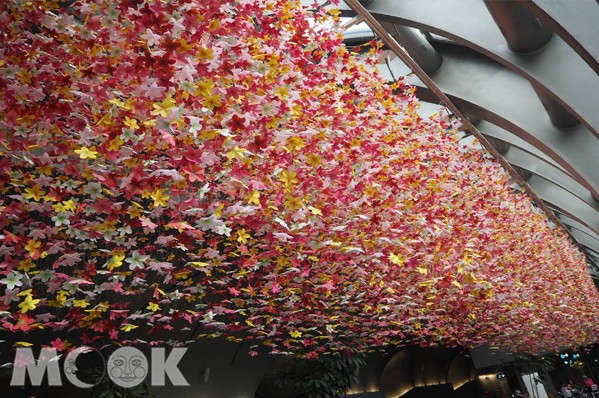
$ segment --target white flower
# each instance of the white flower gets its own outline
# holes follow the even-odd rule
[[[74,180],[70,179],[61,184],[61,187],[68,190],[72,190],[76,189],[79,184],[80,183]]]
[[[193,84],[189,81],[184,81],[180,83],[179,88],[190,93],[194,93],[195,92],[195,88]],[[191,116],[190,119],[192,118]],[[199,118],[194,118],[197,119]]]
[[[142,39],[146,40],[147,43],[150,47],[156,44],[160,41],[161,36],[157,34],[156,34],[150,29],[146,29],[146,32],[140,36]]]
[[[119,246],[124,246],[128,238],[125,236],[119,235],[121,236],[116,237],[114,241],[115,244]]]
[[[106,230],[101,232],[105,241],[110,242],[115,235],[117,235],[117,232],[114,230]]]
[[[92,199],[96,199],[102,195],[102,187],[100,183],[94,182],[90,182],[92,183],[87,184],[84,189],[84,193],[89,194]]]
[[[137,268],[144,268],[144,262],[148,260],[151,257],[148,255],[142,255],[136,250],[137,251],[133,251],[131,257],[126,258],[125,261],[130,264],[129,265],[129,269],[131,270],[135,270]]]
[[[208,115],[212,115],[214,113],[211,110],[205,107],[202,107],[199,112],[200,115],[204,116]]]
[[[131,140],[135,141],[136,135],[135,130],[128,128],[122,128],[122,133],[120,136],[121,139],[125,142],[127,142]]]
[[[132,233],[132,230],[130,226],[128,225],[121,227],[117,229],[120,235],[127,235]]]
[[[70,222],[69,217],[73,214],[69,212],[60,212],[51,218],[54,222],[56,227],[63,225],[70,225]]]
[[[198,189],[198,193],[199,199],[202,199],[206,193],[210,192],[209,183],[207,183],[202,186],[202,187]]]
[[[219,159],[219,158],[214,152],[208,151],[204,151],[201,156],[201,165],[204,167],[214,165]]]
[[[15,127],[14,132],[15,136],[27,137],[28,133],[29,135],[30,130],[24,123],[23,125]]]
[[[201,218],[200,220],[196,221],[196,226],[202,229],[202,231],[206,231],[211,229],[215,232],[217,228],[221,227],[224,223],[223,221],[219,219],[213,214],[208,217]]]
[[[202,125],[200,122],[201,119],[197,117],[189,116],[190,121],[189,128],[190,134],[191,132],[194,136],[196,136],[198,131],[202,129]]]
[[[215,232],[220,235],[224,235],[228,237],[229,237],[232,230],[230,228],[223,224],[224,225],[219,226]]]
[[[47,270],[42,270],[38,275],[42,282],[46,283],[47,282],[54,276],[54,272],[46,269]]]
[[[209,322],[213,320],[215,315],[212,311],[209,311],[205,313],[203,319],[204,322]]]
[[[105,289],[103,284],[101,285],[97,285],[97,284],[94,286],[93,293],[99,294],[103,292],[104,292]]]
[[[72,284],[68,282],[64,282],[61,287],[62,289],[67,291],[71,295],[75,295],[73,294],[77,293],[77,285]]]
[[[15,68],[13,66],[9,65],[0,72],[0,76],[1,74],[5,79],[9,80],[13,80],[17,72]]]
[[[15,271],[13,271],[4,278],[0,280],[0,283],[2,283],[6,285],[8,290],[12,290],[16,287],[18,286],[22,286],[22,276],[19,272]]]

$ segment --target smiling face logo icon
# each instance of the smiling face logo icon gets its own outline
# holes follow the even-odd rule
[[[141,351],[132,347],[121,347],[113,352],[108,359],[107,366],[108,375],[114,383],[122,387],[127,388],[134,387],[140,384],[146,377],[149,368],[147,359]]]

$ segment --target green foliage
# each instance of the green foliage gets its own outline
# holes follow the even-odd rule
[[[365,355],[360,352],[351,350],[341,354],[328,354],[315,358],[306,358],[294,357],[289,360],[277,374],[277,385],[291,392],[290,398],[336,398],[342,396],[357,380],[357,374],[360,366],[365,364]]]
[[[520,353],[516,353],[512,355],[513,361],[513,365],[515,366],[524,373],[531,373],[536,372],[540,375],[548,374],[555,368],[556,362],[556,358],[553,356],[537,356],[530,354]]]
[[[125,388],[117,385],[105,374],[101,381],[91,389],[90,398],[157,398],[154,394],[150,392],[147,383],[143,382],[135,387]]]

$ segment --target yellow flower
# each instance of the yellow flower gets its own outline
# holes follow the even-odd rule
[[[116,254],[108,260],[107,264],[107,268],[110,272],[111,271],[115,268],[122,266],[125,255],[122,255]]]
[[[109,103],[116,105],[119,107],[123,108],[125,107],[125,103],[117,98],[114,98],[110,100]]]
[[[211,48],[207,48],[200,46],[197,49],[197,55],[200,60],[203,64],[206,60],[211,59],[213,59],[214,55],[213,51]]]
[[[258,204],[260,204],[260,199],[259,201],[260,196],[260,192],[256,190],[254,190],[248,195],[247,199],[249,203]]]
[[[21,271],[29,272],[31,268],[35,268],[36,266],[36,264],[29,258],[19,262],[19,265],[18,270],[23,270]]]
[[[391,262],[392,263],[398,265],[403,265],[405,261],[405,260],[401,254],[395,255],[397,254],[391,253],[390,252],[389,259]]]
[[[322,211],[319,209],[312,206],[308,206],[308,208],[311,212],[312,214],[317,215],[322,215]]]
[[[38,252],[40,250],[38,250],[41,246],[41,242],[35,239],[31,239],[25,247],[25,248],[32,256]]]
[[[24,313],[28,312],[29,310],[33,310],[37,307],[36,306],[40,301],[40,299],[33,299],[32,295],[27,295],[23,301],[17,307],[21,308],[21,312]]]
[[[294,338],[298,338],[302,336],[302,332],[295,330],[293,330],[289,332],[290,336]]]
[[[221,25],[220,20],[216,18],[212,19],[208,27],[208,28],[211,32],[215,31],[219,29]],[[211,48],[210,51],[212,51]]]
[[[52,205],[56,213],[63,212],[76,212],[77,209],[75,204],[73,200],[71,198],[70,200],[59,203]]]
[[[135,109],[135,104],[136,100],[133,98],[128,98],[126,102],[126,103],[123,108],[126,110],[130,110],[134,111]]]
[[[150,196],[154,201],[154,207],[162,206],[166,206],[167,202],[170,197],[169,195],[164,194],[162,190],[160,189],[155,190]]]
[[[66,211],[70,211],[74,212],[76,211],[76,207],[74,202],[73,199],[70,199],[70,200],[62,202],[63,207]]]
[[[303,207],[303,205],[301,199],[294,197],[288,197],[284,202],[285,204],[290,210],[295,211]]]
[[[191,50],[194,48],[189,44],[188,44],[186,40],[182,38],[181,38],[176,41],[179,43],[179,52],[183,53]]]
[[[247,243],[247,240],[250,236],[246,231],[245,229],[242,229],[238,231],[238,236],[237,241],[243,243],[243,244]]]
[[[31,84],[32,82],[31,80],[33,76],[32,72],[26,69],[23,69],[19,71],[18,74],[20,77],[20,83],[23,84]]]
[[[236,147],[234,148],[229,151],[228,151],[226,155],[228,159],[232,159],[237,158],[242,159],[244,156],[244,152],[248,151],[247,150],[243,148],[239,148],[238,146],[234,146]]]
[[[73,300],[73,306],[76,307],[85,308],[91,304],[83,299],[80,300]]]
[[[271,69],[275,69],[279,66],[279,62],[280,58],[278,55],[274,54],[272,54],[269,59],[268,61],[268,65]]]
[[[195,96],[200,95],[204,97],[210,96],[212,92],[215,85],[213,81],[211,80],[202,80],[197,83],[197,88],[194,93]]]
[[[214,214],[217,218],[220,218],[224,209],[224,204],[220,203],[219,206],[215,209]]]
[[[123,161],[123,164],[130,168],[132,168],[136,166],[138,162],[137,158],[128,158]]]
[[[46,165],[45,165],[37,167],[37,171],[41,174],[51,175],[52,171],[54,166],[50,164]]]
[[[275,90],[275,96],[276,96],[280,99],[284,99],[289,96],[289,91],[288,87],[284,87],[278,86]]]
[[[374,196],[379,192],[378,185],[374,183],[373,183],[367,187],[364,191],[364,194],[367,196]]]
[[[127,324],[119,328],[123,331],[128,332],[134,329],[138,328],[138,326],[130,324]]]
[[[142,207],[134,203],[134,206],[131,206],[128,211],[128,213],[131,219],[138,217],[140,217],[142,213],[141,214]]]
[[[56,301],[55,301],[58,307],[63,307],[69,293],[67,291],[61,290],[56,296]]]
[[[422,267],[415,267],[416,271],[424,275],[427,275],[428,274],[428,270],[426,268]]]
[[[205,130],[201,132],[200,137],[200,138],[205,139],[213,139],[219,136],[220,135],[218,131],[216,130]]]
[[[110,142],[108,150],[111,151],[118,151],[124,142],[118,135],[117,137],[110,141]]]
[[[265,127],[268,129],[275,128],[277,128],[278,127],[281,120],[280,118],[276,117],[272,117],[267,123]]]
[[[154,312],[161,309],[157,303],[150,302],[146,308],[151,311]]]
[[[298,179],[296,177],[296,173],[285,170],[281,174],[280,179],[284,184],[287,192],[294,184],[298,183]]]
[[[124,125],[133,130],[137,130],[141,127],[138,125],[138,121],[134,118],[125,117]]]
[[[288,139],[286,143],[286,147],[291,151],[295,150],[299,150],[303,148],[304,147],[304,143],[303,139],[293,136]]]
[[[89,148],[85,147],[81,147],[81,148],[74,151],[75,153],[79,155],[81,159],[96,159],[99,153],[95,151],[96,148],[97,147],[93,146]]]
[[[111,115],[110,113],[106,113],[106,114],[96,122],[96,125],[102,125],[107,126],[107,127],[112,125],[113,123],[111,119]]]
[[[203,104],[205,107],[211,110],[218,107],[222,106],[221,97],[220,93],[215,95],[209,95],[204,99]]]
[[[169,110],[173,108],[176,104],[171,95],[169,94],[162,102],[153,104],[154,110],[150,112],[153,115],[157,115],[161,116],[165,118],[168,116]]]
[[[42,200],[40,199],[47,194],[44,190],[43,190],[37,185],[36,185],[32,188],[25,188],[25,195],[24,195],[26,199],[33,199],[36,201]]]

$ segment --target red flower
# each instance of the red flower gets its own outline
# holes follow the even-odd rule
[[[20,330],[24,332],[30,331],[32,329],[31,326],[35,323],[35,319],[30,317],[26,314],[22,314],[18,317],[17,321],[11,329],[12,331],[16,331]]]
[[[235,115],[232,116],[227,125],[231,130],[236,132],[241,131],[246,127],[246,119],[235,114]]]

